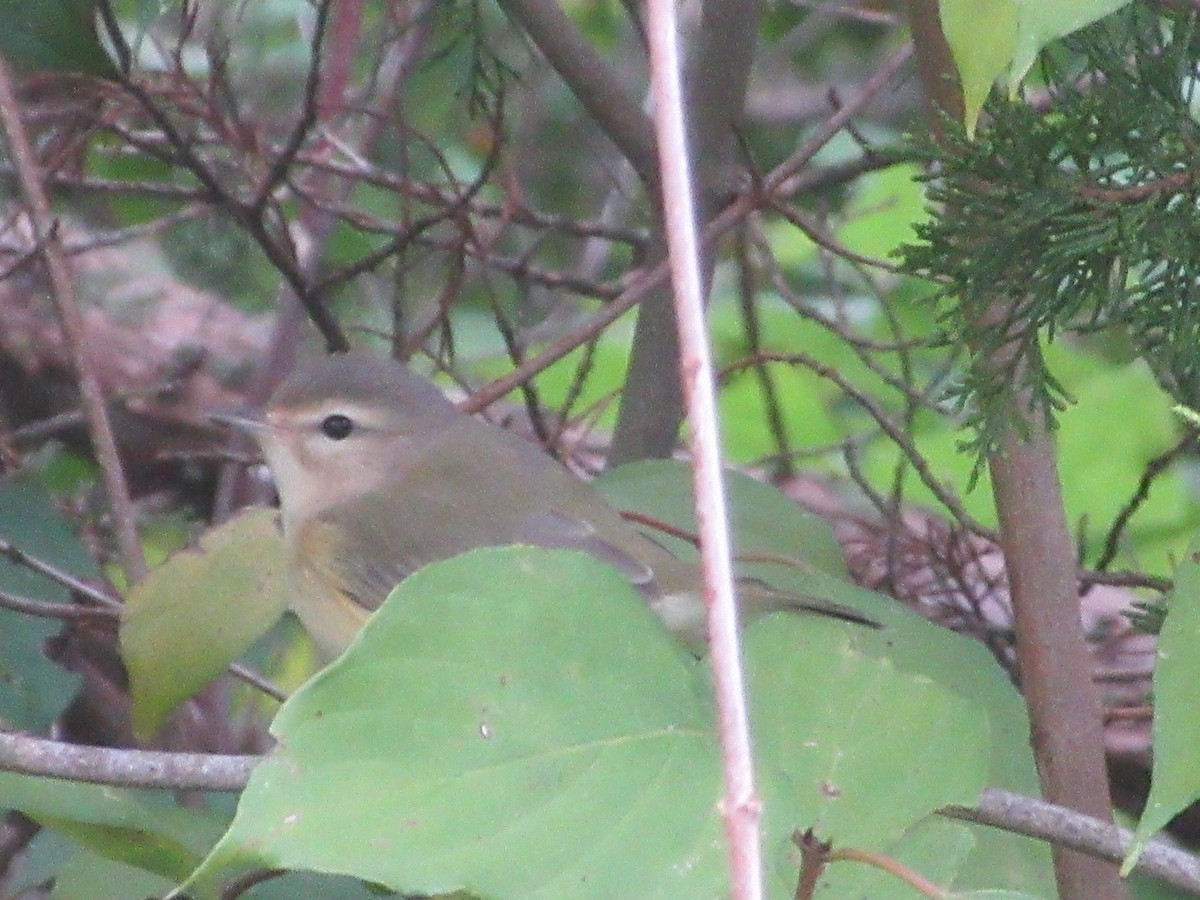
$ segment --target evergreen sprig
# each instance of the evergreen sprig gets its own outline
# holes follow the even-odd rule
[[[1039,345],[1064,333],[1121,327],[1177,400],[1194,405],[1200,386],[1200,128],[1195,107],[1200,46],[1195,18],[1165,14],[1134,5],[1044,52],[1040,66],[1049,105],[995,95],[987,108],[989,124],[970,142],[961,128],[947,124],[948,137],[939,147],[929,143],[916,147],[930,171],[928,196],[936,213],[917,230],[920,242],[901,251],[906,270],[937,280],[944,341],[971,346],[977,363],[954,391],[974,432],[968,444],[983,457],[1006,427],[1024,427],[1038,416],[1051,425],[1070,398],[1043,363]],[[1012,397],[1027,397],[1022,422],[1011,422]]]

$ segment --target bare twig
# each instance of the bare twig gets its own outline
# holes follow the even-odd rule
[[[763,197],[775,194],[789,195],[795,188],[793,178],[840,130],[872,100],[911,57],[913,48],[907,44],[890,55],[878,71],[871,76],[856,95],[837,111],[785,161],[766,175],[761,185],[753,186],[707,223],[702,235],[705,245],[709,245],[763,205]],[[662,262],[638,274],[623,292],[592,318],[548,343],[544,350],[527,358],[523,364],[507,375],[491,382],[475,393],[467,405],[468,411],[474,412],[484,408],[597,335],[666,281],[669,275],[668,263]]]
[[[14,733],[0,733],[0,770],[73,781],[133,788],[149,788],[235,792],[243,788],[252,769],[263,758],[258,756],[163,752],[83,746]]]
[[[1200,440],[1200,432],[1190,428],[1188,433],[1173,447],[1151,459],[1146,465],[1133,494],[1116,516],[1105,538],[1102,551],[1094,567],[1099,572],[1104,572],[1116,557],[1120,547],[1120,539],[1130,520],[1149,496],[1153,483],[1175,461],[1183,455],[1194,450]],[[1085,590],[1089,589],[1096,581],[1085,582]]]
[[[737,248],[738,298],[747,345],[752,357],[762,352],[762,326],[759,313],[759,302],[757,287],[757,270],[751,253],[749,236],[745,227],[738,232]],[[772,374],[764,363],[752,367],[762,395],[769,431],[774,442],[776,464],[774,474],[776,478],[786,477],[794,472],[791,442],[784,419],[779,396]]]
[[[969,514],[955,493],[941,482],[911,439],[874,398],[855,386],[834,367],[820,361],[805,352],[787,353],[760,353],[756,359],[743,359],[724,369],[725,375],[740,368],[747,368],[765,361],[774,361],[803,366],[818,375],[831,381],[863,408],[879,426],[882,431],[900,448],[926,486],[964,528],[993,541],[999,540],[996,532],[985,527]]]
[[[77,377],[95,454],[101,469],[126,576],[131,583],[140,580],[147,570],[137,532],[136,517],[105,405],[105,400],[91,363],[89,349],[86,345],[84,322],[74,290],[73,279],[66,265],[60,235],[38,172],[37,162],[22,122],[7,61],[0,54],[0,116],[35,240],[45,261],[52,288],[52,294]]]
[[[63,620],[100,619],[116,620],[120,612],[104,607],[94,607],[81,606],[68,603],[37,600],[12,594],[6,591],[0,591],[0,607],[27,615]]]
[[[235,900],[257,885],[272,880],[285,874],[285,870],[279,869],[255,869],[231,880],[223,885],[220,896],[220,900]]]
[[[904,882],[910,887],[932,900],[949,900],[954,895],[949,891],[940,887],[894,859],[881,854],[862,850],[857,848],[835,848],[829,852],[827,862],[850,861],[865,863],[881,870]]]
[[[1036,838],[1116,864],[1122,862],[1132,843],[1132,834],[1129,830],[1048,802],[989,787],[975,807],[949,806],[936,811],[942,816],[979,823]],[[1141,855],[1135,870],[1191,892],[1200,894],[1200,859],[1161,840],[1152,840]]]

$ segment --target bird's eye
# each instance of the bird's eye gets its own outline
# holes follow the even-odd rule
[[[321,421],[320,428],[323,434],[332,440],[339,441],[349,436],[355,427],[352,419],[345,415],[336,413],[328,416]]]

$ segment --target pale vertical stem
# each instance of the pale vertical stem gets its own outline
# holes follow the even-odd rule
[[[707,605],[710,648],[722,748],[725,789],[722,807],[730,860],[731,896],[737,900],[758,900],[764,895],[760,829],[761,805],[755,787],[744,678],[734,592],[729,529],[716,412],[713,371],[704,315],[698,238],[683,109],[676,13],[672,0],[649,0],[647,21],[663,209],[681,349],[680,376],[691,424],[694,489]]]

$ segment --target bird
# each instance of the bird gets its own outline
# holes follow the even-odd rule
[[[215,420],[248,431],[260,445],[279,497],[291,606],[324,655],[332,659],[346,649],[366,620],[399,582],[421,567],[476,548],[518,544],[581,550],[619,570],[670,630],[698,655],[704,652],[707,630],[700,571],[631,523],[594,488],[520,436],[461,411],[433,382],[396,361],[359,350],[305,360],[285,379],[258,414],[250,415],[215,414]],[[755,614],[787,609],[820,614],[871,626],[876,623],[854,610],[833,602],[781,592],[755,579],[738,583],[739,601],[745,612]]]

